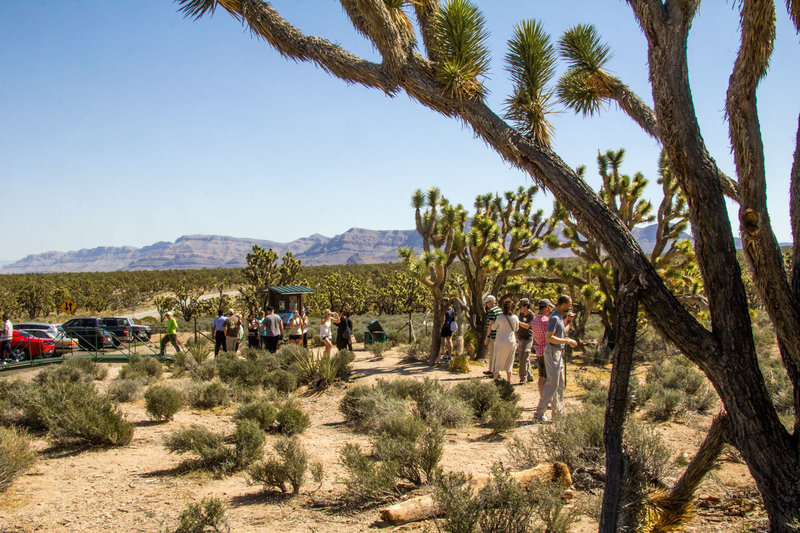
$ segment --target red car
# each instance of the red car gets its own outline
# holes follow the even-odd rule
[[[52,355],[55,349],[55,341],[38,338],[26,332],[18,330],[14,330],[11,345],[12,358],[16,361],[27,360],[40,357],[46,357]]]

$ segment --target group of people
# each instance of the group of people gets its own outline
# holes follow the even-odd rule
[[[489,365],[486,375],[498,379],[504,372],[506,380],[511,381],[514,361],[518,359],[520,384],[535,381],[531,369],[531,353],[535,354],[539,377],[538,381],[539,401],[534,417],[537,421],[549,421],[544,412],[552,406],[553,415],[563,412],[563,394],[565,386],[564,365],[564,345],[577,346],[577,341],[567,336],[575,314],[571,313],[572,301],[568,295],[560,296],[555,305],[548,299],[541,299],[536,306],[538,311],[534,316],[527,298],[520,299],[518,315],[513,300],[505,299],[499,307],[494,296],[488,295],[484,299],[487,315],[487,335],[484,341],[488,351]]]

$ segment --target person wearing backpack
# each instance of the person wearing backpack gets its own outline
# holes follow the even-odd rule
[[[452,300],[448,300],[444,303],[447,307],[443,324],[440,334],[441,340],[441,348],[443,355],[441,359],[442,362],[448,362],[452,359],[453,347],[452,337],[454,332],[457,331],[457,324],[455,320],[455,316],[453,307]]]

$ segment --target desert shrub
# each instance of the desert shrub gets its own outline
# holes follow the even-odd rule
[[[386,388],[379,384],[378,388],[360,385],[349,388],[340,402],[339,409],[344,414],[346,422],[358,431],[367,432],[376,429],[381,420],[393,413],[405,412],[405,402],[401,399],[388,392]]]
[[[472,379],[468,381],[460,383],[454,387],[454,392],[471,407],[473,414],[476,419],[481,420],[486,416],[491,408],[500,401],[500,394],[497,387],[492,383],[484,380],[476,379]]]
[[[186,509],[182,512],[179,518],[179,524],[174,533],[198,533],[230,531],[225,514],[225,507],[221,500],[217,498],[204,499],[199,503],[190,503]]]
[[[198,364],[203,364],[210,356],[213,350],[211,343],[203,338],[199,338],[196,343],[194,340],[190,340],[185,344],[186,351],[194,360]],[[176,364],[178,361],[176,353]]]
[[[344,349],[331,356],[327,355],[318,356],[311,351],[302,349],[293,351],[295,359],[291,367],[297,375],[299,382],[307,384],[311,387],[319,389],[327,388],[338,379],[347,379],[351,373],[350,364],[354,358],[354,354]]]
[[[234,415],[234,420],[251,420],[256,422],[263,431],[271,431],[276,420],[277,410],[275,406],[270,402],[261,398],[257,398],[246,403],[239,407]]]
[[[290,436],[302,433],[310,424],[310,420],[307,414],[303,412],[300,408],[290,404],[283,407],[279,410],[276,416],[277,427],[277,431],[283,435]]]
[[[192,406],[197,408],[208,409],[219,406],[223,406],[229,404],[229,395],[227,390],[224,385],[218,382],[203,384],[192,384],[186,391],[188,403]]]
[[[214,360],[209,359],[190,370],[190,375],[193,380],[198,381],[211,381],[217,376],[217,366]]]
[[[593,378],[587,379],[582,377],[578,377],[577,384],[586,391],[582,398],[582,403],[605,407],[608,393],[608,387],[599,380]]]
[[[516,428],[523,409],[513,402],[505,401],[499,401],[492,406],[489,412],[489,425],[492,429],[492,434],[499,435]]]
[[[596,406],[585,405],[580,409],[568,412],[554,419],[553,423],[543,426],[539,432],[531,434],[529,439],[514,438],[508,446],[510,457],[515,466],[522,469],[533,467],[542,460],[565,462],[572,472],[578,468],[594,468],[599,467],[603,458],[603,434],[604,410]]]
[[[376,358],[382,358],[384,354],[390,347],[390,343],[386,342],[374,342],[367,345],[369,352]]]
[[[638,360],[659,363],[669,357],[672,351],[671,347],[658,331],[650,327],[642,327],[637,332],[634,350],[634,357]]]
[[[397,464],[397,476],[417,485],[431,481],[441,459],[443,448],[443,430],[436,424],[429,426],[422,419],[403,413],[398,413],[385,420],[379,425],[373,443],[375,453],[382,461]]]
[[[445,389],[438,381],[425,378],[413,392],[412,397],[416,404],[415,410],[419,417],[429,422],[437,423],[447,428],[454,428],[462,426],[472,418],[471,408],[456,394]]]
[[[647,410],[651,416],[658,420],[666,420],[674,417],[686,411],[707,412],[716,404],[716,395],[710,387],[702,373],[684,356],[680,355],[665,360],[652,366],[647,374],[646,383],[637,390],[639,400],[641,404],[648,402],[653,405]]]
[[[134,378],[140,376],[144,376],[150,382],[160,377],[163,372],[163,366],[158,359],[151,357],[142,357],[134,355],[129,358],[129,362],[122,366],[118,375],[118,379]]]
[[[24,403],[23,398],[29,395],[32,388],[31,383],[20,379],[9,380],[0,380],[0,426],[8,425],[12,425],[18,422],[22,416],[21,411]]]
[[[33,382],[39,385],[45,386],[57,383],[63,383],[90,382],[94,380],[94,376],[86,371],[82,368],[75,366],[67,366],[62,364],[47,367],[38,372],[33,378]]]
[[[658,483],[662,482],[668,470],[670,459],[670,452],[660,436],[653,428],[640,422],[633,418],[629,418],[625,425],[623,439],[623,448],[628,462],[639,466],[635,469],[641,472],[651,481]]]
[[[374,461],[365,455],[359,446],[348,442],[340,450],[340,462],[344,468],[346,473],[344,480],[345,489],[341,497],[341,503],[347,507],[356,507],[362,509],[390,502],[401,495],[398,485],[397,464],[390,461]]]
[[[254,464],[248,471],[251,481],[262,484],[265,490],[276,488],[282,492],[288,492],[287,484],[292,487],[292,494],[298,494],[305,480],[309,467],[308,455],[302,445],[296,437],[279,439],[274,446],[277,457],[273,457],[263,462]],[[316,462],[310,469],[317,483],[321,483],[322,464]]]
[[[260,359],[263,363],[267,370],[273,370],[282,369],[287,370],[291,366],[295,359],[295,354],[304,349],[304,348],[289,344],[282,344],[275,353],[266,352],[262,354]]]
[[[215,433],[201,426],[193,425],[188,428],[182,428],[167,436],[164,441],[165,447],[171,452],[180,454],[189,453],[196,455],[197,459],[185,461],[182,466],[188,469],[203,469],[208,470],[219,476],[228,474],[245,468],[262,457],[265,436],[256,422],[249,420],[242,420],[237,423],[234,446],[225,445],[225,439],[223,435]]]
[[[86,374],[92,376],[94,380],[101,381],[105,379],[108,374],[108,368],[105,366],[97,363],[87,358],[80,358],[72,357],[64,361],[61,366],[69,368],[76,368]]]
[[[129,402],[134,400],[140,391],[145,386],[146,381],[139,379],[116,379],[111,382],[107,390],[107,396],[117,402]]]
[[[9,487],[13,480],[31,467],[35,461],[36,455],[29,440],[24,433],[14,428],[8,428],[0,427],[0,492],[5,491]]]
[[[412,397],[421,387],[421,382],[417,380],[409,378],[400,378],[390,381],[379,380],[376,385],[376,388],[381,390],[387,394],[402,399],[407,399]]]
[[[216,359],[216,365],[218,374],[221,381],[239,388],[248,389],[252,389],[258,387],[263,383],[266,372],[265,367],[252,360],[246,359],[240,359],[234,356],[224,356],[221,354]]]
[[[493,380],[494,385],[496,386],[501,400],[504,401],[511,402],[516,404],[519,400],[520,396],[516,393],[512,384],[507,380],[498,378],[498,379]]]
[[[417,337],[413,342],[405,346],[403,349],[406,355],[402,361],[412,363],[421,362],[427,362],[429,357],[431,344],[431,337]]]
[[[545,531],[549,533],[567,533],[571,531],[578,517],[578,513],[573,509],[567,507],[562,497],[562,487],[557,484],[533,480],[528,486],[529,498],[533,503],[534,523],[540,526],[536,531]]]
[[[239,353],[246,359],[253,362],[256,362],[262,359],[264,355],[264,351],[256,348],[246,347],[248,348],[241,349]]]
[[[476,533],[480,513],[480,508],[478,500],[474,495],[470,484],[471,478],[460,472],[445,473],[436,482],[434,489],[434,498],[441,511],[441,518],[437,520],[436,524],[439,531],[450,533]]]
[[[183,404],[182,394],[177,390],[171,387],[160,385],[153,385],[144,394],[145,403],[147,412],[156,420],[171,420],[175,414],[179,411]]]
[[[275,369],[267,373],[264,378],[263,385],[266,387],[271,387],[284,394],[289,394],[297,389],[298,384],[296,375],[287,370],[281,369]]]
[[[468,373],[470,369],[469,364],[469,358],[466,353],[463,353],[454,355],[448,364],[448,370],[452,372],[464,373]]]

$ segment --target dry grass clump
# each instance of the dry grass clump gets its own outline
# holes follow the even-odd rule
[[[173,533],[199,533],[212,532],[221,533],[230,531],[225,514],[225,507],[222,501],[218,498],[203,498],[200,503],[190,503],[187,507],[181,514],[179,518],[179,524]]]
[[[5,491],[9,487],[13,480],[31,467],[34,463],[36,459],[36,455],[31,446],[31,444],[25,433],[13,427],[9,428],[0,427],[0,492]]]
[[[136,399],[139,393],[146,384],[146,381],[140,378],[128,378],[124,379],[116,379],[111,382],[106,393],[108,397],[115,401],[120,403],[125,402],[130,402]]]

